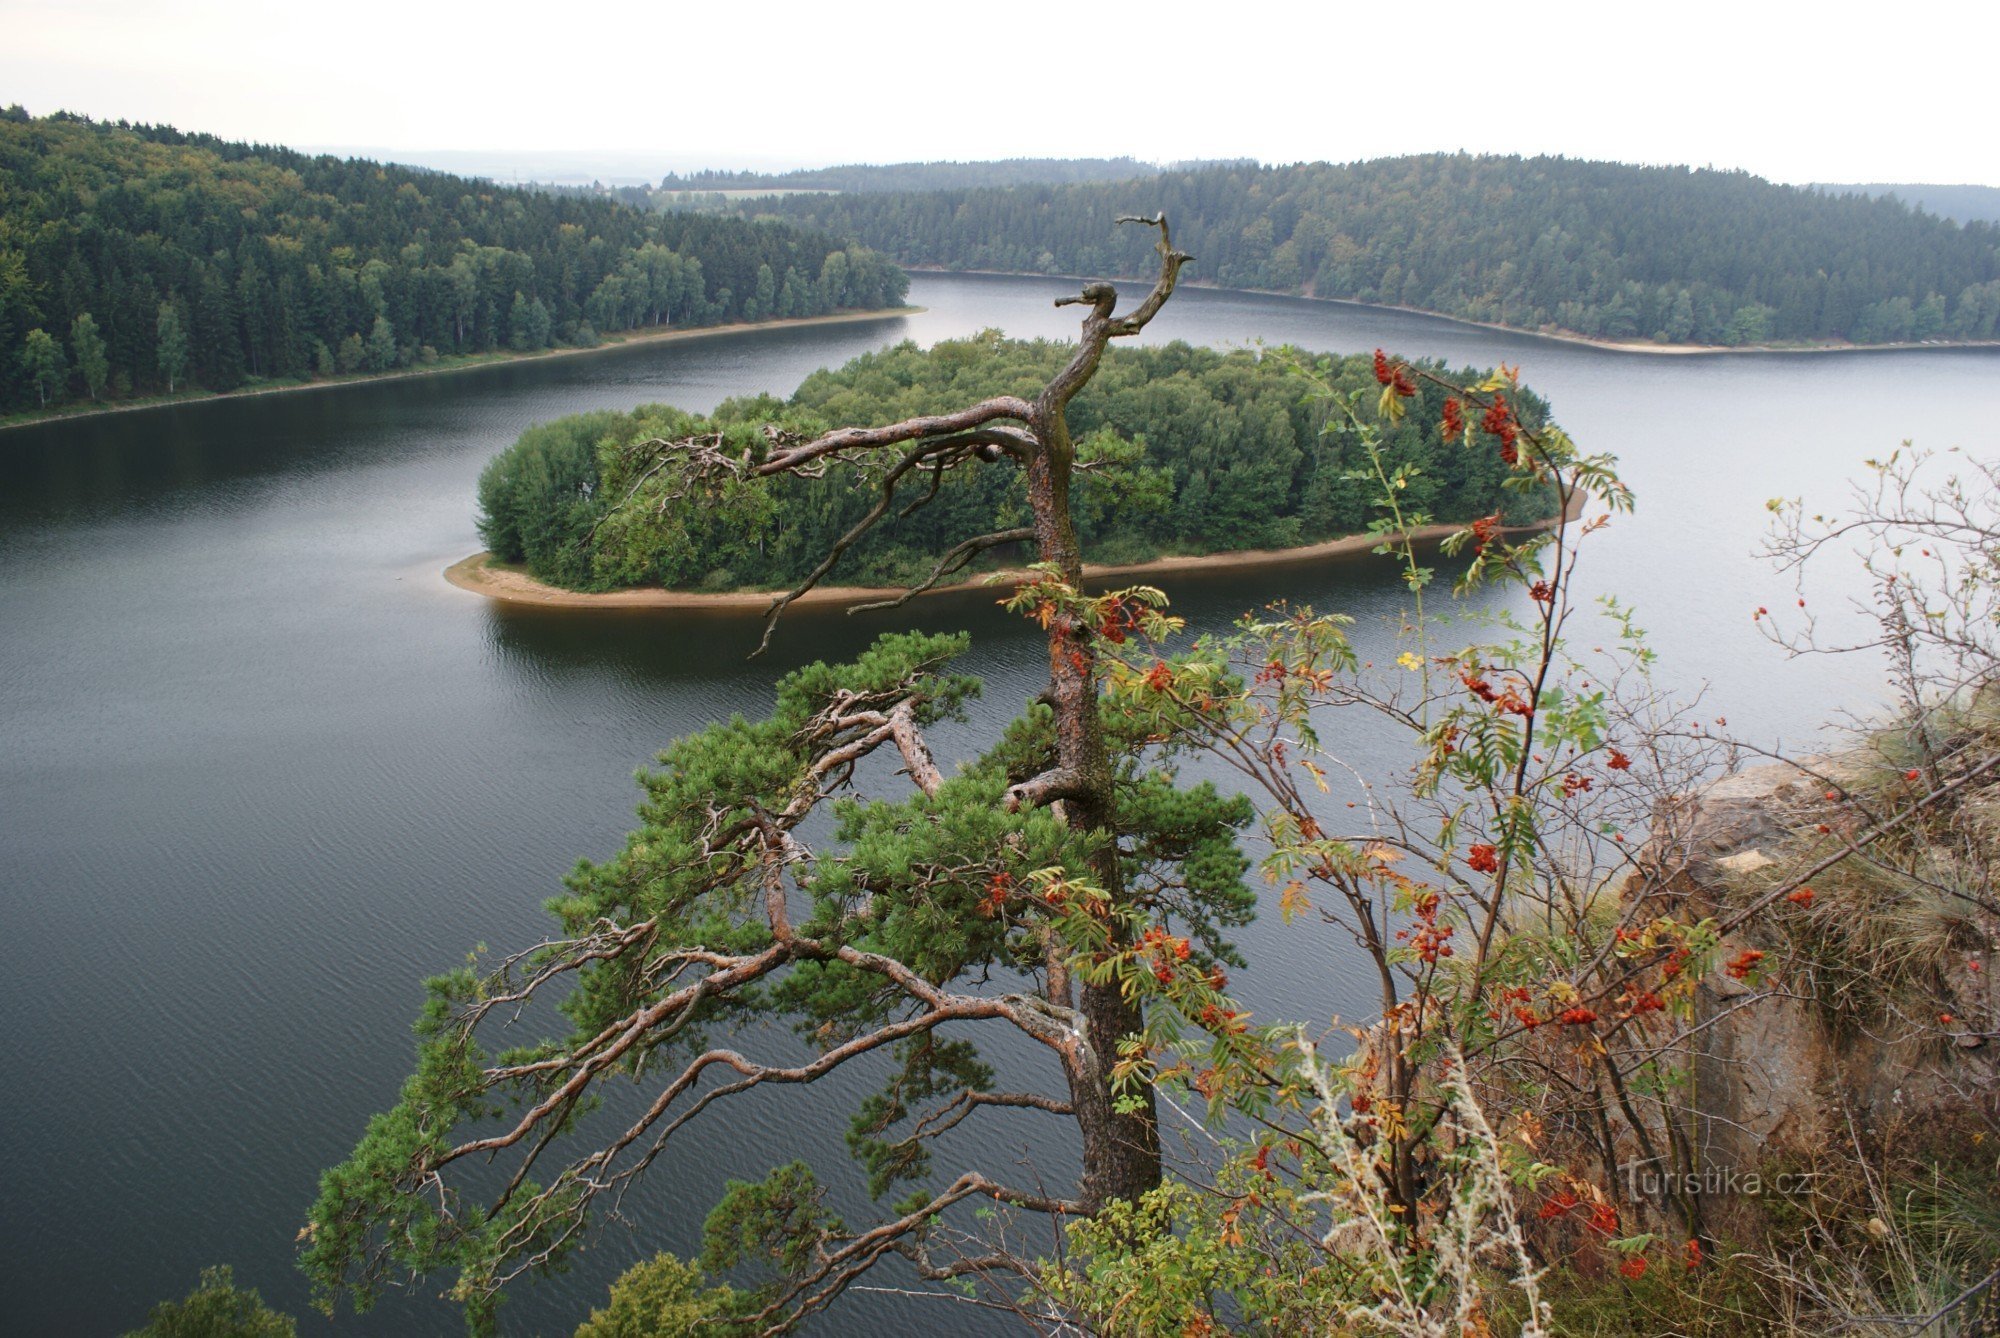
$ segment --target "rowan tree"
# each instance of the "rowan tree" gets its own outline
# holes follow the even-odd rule
[[[1046,631],[1049,684],[985,752],[946,775],[925,736],[979,688],[949,668],[962,637],[888,635],[851,665],[813,665],[782,678],[770,717],[721,723],[671,745],[643,778],[642,824],[615,858],[581,866],[553,907],[561,933],[487,973],[467,968],[431,980],[416,1069],[394,1108],[376,1117],[350,1160],[327,1173],[307,1228],[304,1264],[328,1309],[342,1293],[365,1307],[386,1283],[451,1267],[476,1321],[510,1278],[563,1257],[603,1201],[621,1194],[693,1119],[753,1088],[811,1084],[864,1059],[888,1075],[854,1115],[850,1140],[878,1198],[905,1181],[922,1186],[875,1222],[851,1225],[834,1212],[813,1169],[794,1163],[731,1189],[710,1219],[702,1265],[716,1274],[756,1261],[777,1274],[732,1311],[753,1330],[777,1331],[825,1305],[880,1260],[899,1255],[931,1280],[1032,1271],[1015,1250],[946,1246],[943,1215],[971,1200],[1069,1220],[1145,1194],[1162,1180],[1154,1095],[1124,1044],[1145,1029],[1143,982],[1195,971],[1220,986],[1228,933],[1252,908],[1235,833],[1251,816],[1247,801],[1176,781],[1168,760],[1144,747],[1149,727],[1100,690],[1102,648],[1173,630],[1153,589],[1087,595],[1069,495],[1077,460],[1065,413],[1113,339],[1137,335],[1167,303],[1186,260],[1156,217],[1160,270],[1148,294],[1123,315],[1107,282],[1058,303],[1085,309],[1075,352],[1033,398],[1001,395],[950,413],[801,439],[773,429],[758,449],[732,455],[718,436],[660,442],[626,505],[698,509],[746,476],[816,475],[837,459],[858,464],[877,501],[798,587],[775,598],[763,633],[906,495],[921,508],[952,469],[1010,464],[1023,471],[1030,523],[969,537],[943,553],[922,590],[998,544],[1031,543],[1039,560],[1009,602]],[[994,1108],[1041,1112],[1074,1128],[1082,1172],[1067,1191],[1018,1185],[959,1129]],[[1048,1061],[1046,1083],[1005,1088],[968,1035],[991,1027],[1027,1038]],[[483,1038],[542,997],[559,998],[569,1032],[531,1046],[489,1050]],[[736,1049],[735,1023],[782,1016],[811,1048],[800,1063],[764,1062]],[[638,1117],[599,1128],[596,1095],[620,1077],[655,1093]],[[498,1194],[483,1194],[467,1168],[496,1158],[511,1167]],[[804,824],[830,806],[834,839],[809,846]],[[875,755],[897,762],[899,794],[868,793],[884,769]]]
[[[1264,869],[1287,922],[1330,929],[1377,993],[1372,1010],[1339,1023],[1261,1028],[1226,1048],[1161,1024],[1213,1005],[1189,973],[1163,975],[1131,1056],[1165,1098],[1207,1103],[1212,1135],[1199,1171],[1070,1229],[1066,1255],[1038,1279],[1078,1329],[1111,1334],[1319,1330],[1439,1338],[1469,1333],[1578,1331],[1607,1321],[1692,1332],[1941,1325],[1999,1285],[1988,1234],[1961,1231],[1952,1215],[1987,1197],[1991,1166],[1977,1161],[1966,1200],[1940,1190],[1992,1126],[1988,971],[1995,931],[1991,792],[2000,764],[1994,724],[2000,469],[1906,450],[1874,463],[1850,510],[1826,516],[1779,499],[1770,553],[1794,571],[1853,545],[1873,594],[1858,620],[1817,621],[1802,586],[1793,609],[1751,616],[1793,653],[1884,652],[1896,710],[1841,755],[1793,760],[1728,736],[1728,721],[1653,683],[1643,635],[1614,599],[1591,637],[1575,579],[1581,551],[1633,504],[1609,457],[1583,454],[1559,428],[1521,423],[1509,374],[1446,389],[1444,435],[1505,463],[1511,488],[1552,488],[1579,525],[1512,532],[1491,514],[1444,543],[1444,562],[1401,537],[1426,520],[1378,440],[1433,373],[1377,354],[1375,408],[1302,365],[1334,404],[1333,426],[1357,438],[1379,494],[1381,551],[1400,560],[1408,589],[1394,662],[1360,663],[1337,616],[1299,609],[1255,616],[1181,657],[1108,656],[1107,695],[1152,735],[1202,749],[1243,777],[1271,837]],[[1812,1092],[1846,1117],[1852,1147],[1810,1145],[1808,1185],[1776,1209],[1706,1191],[1704,1171],[1754,1172],[1797,1150],[1718,1138],[1737,1092],[1773,1102],[1763,1073],[1734,1074],[1746,1036],[1818,1075]],[[1789,1008],[1833,1037],[1868,1034],[1865,1064],[1896,1065],[1892,1116],[1781,1028],[1747,1030],[1753,1010]],[[1758,753],[1785,764],[1761,802],[1751,859],[1718,859],[1738,795],[1707,810],[1707,783]],[[1434,577],[1450,559],[1463,560],[1454,594],[1493,584],[1516,594],[1493,618],[1424,607]],[[1357,711],[1406,739],[1406,767],[1340,756],[1338,724]],[[1865,1241],[1894,1233],[1899,1248],[1855,1264],[1855,1202],[1867,1203]],[[1740,1235],[1755,1210],[1766,1237]]]

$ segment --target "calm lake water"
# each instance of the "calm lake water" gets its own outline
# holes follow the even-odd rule
[[[939,738],[946,754],[1013,713],[1040,685],[1040,645],[985,594],[945,596],[890,615],[793,614],[769,659],[746,664],[754,626],[711,614],[508,610],[444,585],[441,568],[477,548],[470,503],[479,468],[529,424],[579,410],[666,401],[699,411],[736,392],[789,392],[809,371],[904,337],[925,343],[994,326],[1016,335],[1069,336],[1060,281],[918,276],[911,295],[924,314],[809,330],[736,334],[423,379],[109,416],[0,435],[0,1072],[7,1086],[0,1122],[0,1332],[118,1333],[220,1261],[313,1332],[450,1333],[457,1318],[424,1287],[330,1326],[309,1314],[292,1242],[321,1170],[342,1156],[405,1076],[420,978],[458,962],[472,945],[525,946],[546,927],[540,904],[577,857],[610,854],[631,822],[631,773],[668,739],[732,712],[765,710],[773,677],[798,663],[850,654],[883,629],[914,623],[975,633],[971,666],[989,685],[971,724]],[[1709,682],[1713,710],[1756,737],[1801,742],[1839,707],[1867,708],[1880,693],[1877,669],[1860,661],[1785,662],[1756,635],[1748,614],[1788,589],[1752,556],[1771,495],[1836,502],[1859,460],[1903,441],[1992,455],[2000,412],[2000,354],[1945,350],[1822,357],[1642,358],[1389,313],[1184,288],[1148,336],[1219,345],[1287,341],[1332,352],[1387,348],[1474,364],[1517,363],[1579,442],[1621,455],[1640,510],[1595,541],[1591,581],[1637,605],[1671,683]],[[638,1231],[609,1226],[568,1276],[524,1287],[504,1311],[510,1332],[567,1332],[630,1260],[662,1247],[688,1251],[723,1180],[803,1154],[842,1175],[845,1105],[818,1089],[750,1103],[698,1129],[630,1207]],[[1208,627],[1279,596],[1356,614],[1364,645],[1385,647],[1398,587],[1369,560],[1168,581],[1179,611]],[[1256,968],[1239,980],[1261,1013],[1365,1010],[1326,942],[1280,933],[1273,918],[1241,939]],[[981,1313],[864,1296],[820,1332],[979,1326]],[[1027,1121],[982,1136],[1059,1181],[1072,1153]]]

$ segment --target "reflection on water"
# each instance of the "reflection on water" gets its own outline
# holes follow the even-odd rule
[[[937,737],[942,755],[965,755],[1040,688],[1043,647],[984,590],[941,595],[888,615],[795,610],[767,658],[748,662],[755,620],[717,614],[547,611],[493,605],[443,585],[439,571],[477,546],[469,512],[478,469],[526,425],[568,412],[660,400],[705,410],[728,394],[788,390],[813,369],[901,337],[927,342],[993,325],[1023,335],[1067,336],[1061,281],[920,276],[911,299],[929,310],[872,324],[741,334],[371,385],[122,414],[0,434],[0,863],[8,890],[0,916],[0,1062],[14,1078],[0,1153],[6,1195],[0,1311],[21,1332],[122,1332],[216,1261],[321,1332],[289,1259],[318,1171],[342,1155],[404,1076],[419,980],[479,943],[522,945],[543,930],[542,903],[577,857],[609,854],[631,822],[633,772],[670,738],[733,713],[766,710],[774,676],[811,659],[847,657],[891,626],[970,630],[987,694]],[[1581,442],[1620,454],[1642,505],[1595,540],[1591,581],[1636,603],[1672,681],[1710,677],[1716,710],[1769,736],[1793,736],[1877,690],[1871,666],[1779,662],[1747,616],[1775,584],[1750,556],[1770,494],[1832,496],[1854,462],[1904,439],[1991,452],[2000,401],[2000,356],[1932,351],[1853,358],[1630,358],[1383,312],[1190,289],[1178,296],[1147,337],[1402,351],[1482,364],[1517,362]],[[722,1179],[799,1153],[840,1168],[840,1103],[822,1092],[777,1094],[700,1128],[630,1207],[641,1233],[612,1229],[570,1276],[526,1289],[506,1319],[518,1332],[561,1331],[643,1247],[687,1249]],[[1168,578],[1177,611],[1208,631],[1275,597],[1353,614],[1363,656],[1388,663],[1400,594],[1391,569],[1367,560]],[[1363,1012],[1368,993],[1331,944],[1267,923],[1247,931],[1244,988],[1258,1011]],[[372,1333],[438,1333],[456,1323],[424,1292],[337,1327]],[[986,1136],[1058,1178],[1072,1152],[1026,1120]],[[863,1298],[824,1329],[907,1331],[917,1322],[893,1300]],[[1339,721],[1335,742],[1365,769],[1393,765],[1378,725]]]

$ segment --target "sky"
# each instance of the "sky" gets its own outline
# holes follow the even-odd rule
[[[354,0],[328,5],[209,0],[0,0],[0,103],[200,129],[230,138],[423,160],[476,150],[496,176],[579,154],[606,175],[646,176],[698,166],[776,168],[850,162],[1129,155],[1155,162],[1240,156],[1278,163],[1457,149],[1740,168],[1778,181],[2000,183],[1988,64],[2000,38],[2000,3],[1957,0],[1889,7],[1699,0],[1667,6],[1607,1],[1405,5],[1275,1],[1242,5],[1023,0],[994,4],[875,2],[807,4],[602,0],[573,5]]]

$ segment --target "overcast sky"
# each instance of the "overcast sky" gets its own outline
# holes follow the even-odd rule
[[[2000,36],[2000,3],[1951,3],[1852,8],[1799,2],[1420,4],[1285,3],[1096,5],[1089,0],[782,5],[742,0],[450,5],[411,0],[341,0],[328,4],[195,0],[0,0],[0,101],[301,146],[367,147],[420,161],[423,151],[586,152],[645,174],[693,165],[783,167],[857,161],[1129,154],[1151,160],[1250,156],[1272,163],[1458,149],[1738,167],[1781,181],[2000,183],[1991,64]]]

